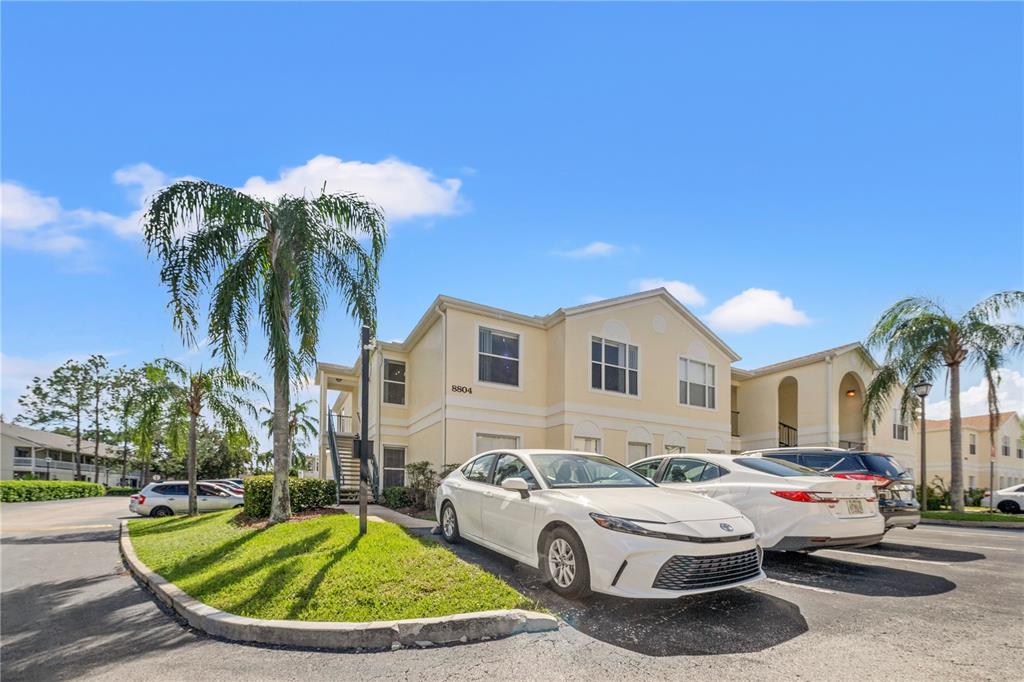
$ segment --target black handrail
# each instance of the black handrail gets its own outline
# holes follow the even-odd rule
[[[336,504],[341,505],[342,474],[337,450],[336,437],[336,433],[333,419],[328,419],[328,438],[329,446],[332,458],[333,469],[336,486]]]
[[[796,428],[781,422],[778,423],[779,441],[779,447],[795,447],[798,443],[798,432]]]

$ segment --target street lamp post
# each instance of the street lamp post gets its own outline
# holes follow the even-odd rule
[[[925,410],[926,398],[930,391],[932,384],[927,382],[922,382],[914,385],[914,391],[921,401],[921,453],[920,458],[921,494],[921,513],[928,511],[927,501],[928,493],[926,459],[926,431]]]

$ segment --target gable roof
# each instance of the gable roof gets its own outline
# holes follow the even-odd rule
[[[0,422],[0,432],[6,437],[10,437],[24,442],[30,446],[40,447],[69,452],[75,452],[75,438],[56,433],[31,428],[8,422]],[[108,457],[118,457],[122,455],[118,448],[101,442],[101,456]],[[95,450],[94,442],[83,437],[81,441],[81,453],[86,454],[93,454]]]
[[[987,431],[989,428],[990,420],[988,414],[963,417],[961,419],[961,424],[962,428]],[[926,420],[926,426],[928,430],[950,430],[950,419],[945,420]],[[998,429],[1012,417],[1017,417],[1016,411],[1008,411],[998,413],[996,424]]]
[[[663,300],[684,319],[704,334],[732,361],[740,360],[740,356],[698,318],[663,287],[655,289],[566,308],[559,308],[548,315],[529,315],[444,295],[437,296],[406,338],[400,342],[384,342],[380,344],[396,351],[407,352],[431,326],[437,316],[447,309],[456,309],[485,315],[498,319],[507,320],[542,329],[549,329],[569,316],[592,312],[625,304],[656,298]]]
[[[733,373],[741,378],[749,378],[763,375],[816,363],[822,361],[831,356],[838,356],[853,351],[859,351],[872,369],[877,370],[878,366],[874,359],[861,342],[853,342],[844,345],[820,351],[806,355],[750,370],[734,368]]]

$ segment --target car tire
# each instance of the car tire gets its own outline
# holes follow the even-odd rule
[[[543,545],[543,553],[540,562],[545,581],[552,590],[562,596],[572,599],[582,599],[591,595],[590,583],[589,564],[583,544],[575,533],[566,527],[558,527],[546,534]]]
[[[237,504],[233,506],[233,509],[240,509],[244,507],[244,504]]]
[[[159,506],[150,511],[150,516],[158,518],[162,517],[173,516],[173,511],[169,507],[163,506]]]
[[[461,540],[459,529],[457,514],[451,502],[446,501],[442,504],[440,523],[442,537],[450,544],[458,544]]]
[[[997,505],[997,509],[1001,512],[1007,514],[1017,514],[1021,512],[1020,506],[1016,501],[1010,500],[1003,500]]]

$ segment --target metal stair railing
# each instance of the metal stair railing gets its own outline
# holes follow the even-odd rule
[[[333,418],[328,418],[328,442],[332,458],[334,477],[336,488],[336,504],[341,505],[341,492],[343,481],[336,441],[336,433]]]

